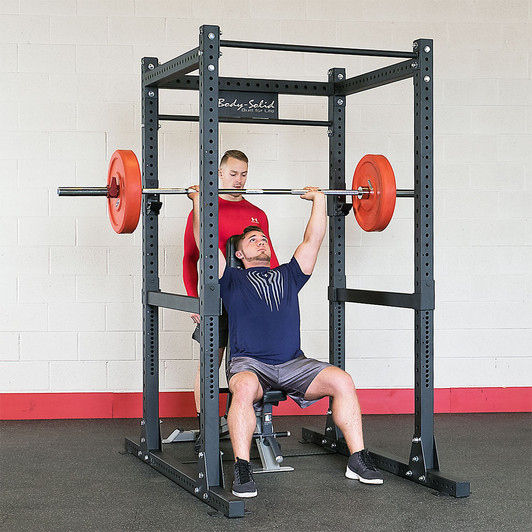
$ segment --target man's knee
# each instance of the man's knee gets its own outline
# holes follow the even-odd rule
[[[339,368],[334,368],[326,377],[328,381],[328,384],[332,392],[331,395],[351,395],[355,393],[355,386],[351,375],[344,371]]]
[[[352,377],[348,374],[346,374],[342,383],[343,388],[342,389],[343,393],[352,397],[356,397],[357,393],[356,394],[356,390]]]
[[[262,388],[256,375],[251,372],[246,371],[235,374],[231,378],[229,384],[229,388],[233,396],[232,401],[236,401],[241,400],[254,402],[259,400],[262,396]]]

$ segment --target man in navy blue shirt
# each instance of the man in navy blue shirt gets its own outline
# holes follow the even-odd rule
[[[219,272],[221,295],[228,313],[231,358],[228,371],[228,382],[232,398],[227,420],[235,459],[235,478],[232,489],[233,494],[240,497],[255,497],[257,492],[249,459],[251,443],[256,424],[254,405],[260,405],[264,392],[270,389],[282,390],[301,406],[305,407],[326,396],[332,397],[332,414],[335,424],[342,432],[351,454],[347,463],[346,477],[370,484],[382,484],[383,479],[364,446],[360,407],[352,378],[343,370],[327,363],[305,357],[300,347],[300,321],[298,293],[313,272],[326,229],[327,220],[324,194],[314,187],[307,187],[301,198],[312,202],[312,209],[302,242],[297,248],[290,262],[270,270],[271,251],[268,240],[259,227],[251,226],[246,228],[236,244],[236,257],[242,261],[245,270],[227,267],[223,254],[219,252]],[[194,236],[199,244],[199,193],[189,193],[193,203],[193,218]]]

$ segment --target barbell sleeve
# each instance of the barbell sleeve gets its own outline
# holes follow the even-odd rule
[[[58,187],[57,192],[58,196],[107,196],[108,190],[106,187]]]

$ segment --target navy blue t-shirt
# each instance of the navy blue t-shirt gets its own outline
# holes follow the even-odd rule
[[[221,295],[228,314],[231,357],[248,356],[269,364],[281,364],[302,355],[300,344],[300,319],[298,293],[310,277],[302,272],[297,260],[293,257],[288,264],[283,264],[273,269],[266,267],[254,267],[243,270],[227,267],[220,281]]]

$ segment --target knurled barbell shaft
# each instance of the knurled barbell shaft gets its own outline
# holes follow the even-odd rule
[[[218,194],[224,194],[275,195],[301,195],[306,193],[306,190],[298,189],[219,189]],[[105,187],[61,187],[57,189],[58,196],[107,196],[109,190]],[[325,195],[350,196],[356,196],[359,198],[369,195],[371,191],[369,188],[361,188],[357,190],[321,190]],[[191,190],[187,188],[147,188],[142,190],[142,194],[161,194],[165,195],[180,194],[186,194]],[[409,189],[396,189],[396,197],[414,197],[414,191]]]

